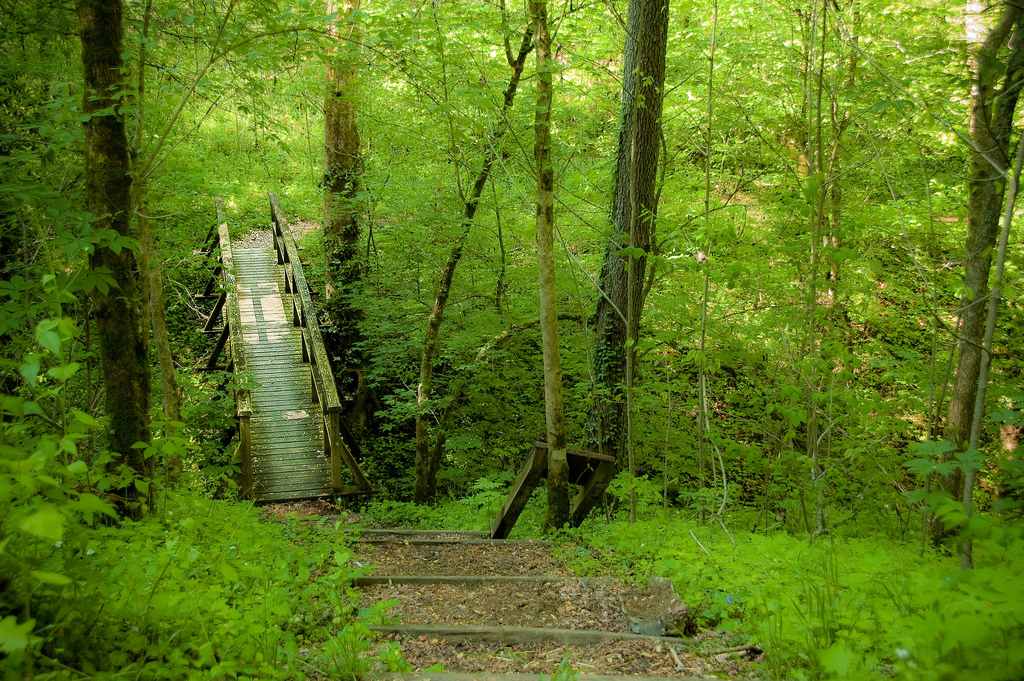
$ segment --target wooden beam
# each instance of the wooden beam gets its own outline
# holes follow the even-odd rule
[[[213,309],[204,326],[203,331],[205,333],[209,333],[215,330],[215,326],[218,319],[221,315],[223,306],[227,297],[227,292],[221,292]]]
[[[546,472],[547,464],[547,449],[535,446],[531,450],[529,457],[524,464],[508,498],[492,526],[490,535],[492,539],[503,539],[507,538],[530,497],[531,493]]]
[[[553,641],[565,645],[590,645],[619,640],[630,640],[647,641],[672,644],[684,647],[688,644],[687,640],[675,637],[642,635],[629,632],[622,632],[594,630],[501,626],[446,625],[427,625],[411,624],[409,625],[394,625],[370,626],[371,630],[380,633],[393,634],[405,636],[425,636],[429,638],[444,638],[450,640],[468,640],[491,641],[506,643],[529,643]]]

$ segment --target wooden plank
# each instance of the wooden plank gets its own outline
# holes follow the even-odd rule
[[[508,643],[556,642],[566,645],[591,645],[620,640],[633,640],[659,642],[687,647],[690,642],[680,638],[664,636],[651,636],[633,633],[596,630],[519,627],[416,624],[392,625],[370,626],[371,630],[379,633],[394,634],[404,636],[425,636],[429,638],[443,638],[451,640],[463,640],[494,641]]]
[[[534,446],[527,460],[524,464],[507,500],[493,523],[490,535],[492,539],[503,539],[507,538],[530,497],[532,492],[546,471],[547,461],[547,449]]]
[[[588,479],[573,501],[570,513],[570,525],[579,526],[601,499],[604,493],[617,471],[615,463],[602,462]]]
[[[276,232],[283,242],[286,252],[287,261],[291,263],[291,272],[295,285],[294,296],[298,297],[304,319],[310,342],[311,363],[315,365],[320,376],[323,390],[320,394],[321,402],[327,410],[341,405],[330,369],[330,364],[318,325],[314,317],[311,324],[308,317],[313,316],[315,308],[313,307],[309,288],[306,282],[297,246],[287,226],[286,220],[275,196],[272,192],[269,196],[273,224]]]
[[[477,585],[504,584],[536,584],[573,582],[582,584],[601,583],[614,583],[614,578],[584,578],[568,576],[538,575],[371,575],[354,577],[353,586],[396,585],[408,584],[413,585],[430,585],[435,584],[472,586]]]
[[[413,672],[382,672],[373,674],[374,681],[546,681],[551,678],[552,674],[524,673],[458,672],[415,671]],[[690,675],[666,677],[642,675],[610,675],[574,672],[571,677],[579,681],[719,681],[714,677]]]
[[[203,328],[203,333],[209,333],[214,330],[221,315],[223,306],[226,300],[227,294],[226,292],[221,292],[218,297],[214,307]]]
[[[384,544],[395,543],[413,545],[449,545],[454,544],[477,545],[491,545],[495,546],[520,544],[525,545],[536,545],[547,546],[548,541],[536,539],[519,539],[515,540],[486,538],[479,539],[475,538],[429,538],[399,537],[360,537],[354,540],[358,543],[375,544]]]
[[[436,535],[442,534],[483,538],[487,537],[489,533],[482,531],[460,530],[446,530],[442,529],[434,530],[429,530],[402,528],[361,528],[357,530],[363,535],[406,535],[413,536]]]

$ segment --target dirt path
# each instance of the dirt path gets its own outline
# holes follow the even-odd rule
[[[465,576],[465,584],[450,579],[440,583],[377,583],[361,586],[364,606],[387,600],[396,600],[389,623],[411,626],[413,631],[382,631],[385,639],[398,642],[407,661],[419,672],[440,663],[446,671],[474,673],[554,673],[567,658],[575,670],[585,673],[639,675],[693,679],[707,678],[713,672],[735,675],[740,668],[731,661],[711,659],[693,653],[691,641],[658,636],[640,637],[635,633],[664,633],[645,631],[659,618],[649,616],[650,608],[678,616],[682,604],[666,602],[674,595],[628,586],[611,579],[589,580],[577,578],[552,555],[551,546],[541,542],[483,542],[468,535],[387,535],[376,532],[355,545],[356,560],[375,576]],[[551,581],[502,581],[499,576],[550,576]],[[604,632],[629,639],[603,641]],[[583,642],[563,629],[594,639]],[[488,627],[485,640],[480,640],[479,627]],[[447,631],[430,631],[441,626]]]

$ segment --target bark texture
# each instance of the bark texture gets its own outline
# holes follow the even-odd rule
[[[95,217],[94,227],[98,230],[109,229],[123,236],[130,236],[132,179],[124,117],[122,111],[124,84],[122,74],[122,3],[118,0],[77,0],[84,75],[84,111],[88,116],[85,126],[85,178],[87,205]],[[105,246],[96,248],[90,259],[93,270],[106,269],[115,285],[107,291],[97,290],[93,293],[94,306],[104,378],[106,413],[109,419],[109,445],[139,476],[149,475],[149,468],[141,450],[131,448],[135,442],[149,442],[149,381],[142,284],[135,254],[131,249],[112,250]],[[132,487],[124,492],[129,501],[135,495]],[[124,509],[138,512],[130,502]]]
[[[533,27],[529,25],[524,32],[518,53],[509,59],[512,72],[504,93],[502,106],[486,142],[483,161],[469,196],[464,205],[460,233],[442,270],[434,303],[428,322],[423,346],[417,394],[416,439],[416,478],[414,496],[417,503],[426,503],[432,500],[436,492],[436,480],[443,444],[443,432],[434,445],[430,447],[427,409],[433,382],[433,362],[439,343],[439,334],[455,271],[461,259],[483,191],[499,153],[500,142],[507,129],[507,117],[514,101],[526,59],[533,47]]]
[[[324,239],[326,256],[327,298],[326,308],[334,330],[328,335],[329,351],[339,364],[339,370],[354,363],[354,347],[361,339],[359,324],[361,314],[353,298],[362,276],[364,265],[359,250],[360,226],[357,198],[361,183],[362,161],[356,116],[355,95],[358,73],[357,65],[358,53],[353,41],[357,36],[357,24],[351,20],[351,14],[359,9],[360,0],[344,0],[341,7],[335,0],[327,0],[327,13],[339,15],[329,28],[334,41],[327,63],[325,110]]]
[[[970,139],[968,191],[968,229],[964,267],[964,281],[968,292],[962,300],[959,350],[954,389],[949,407],[945,436],[959,448],[965,447],[969,437],[981,360],[987,297],[989,293],[989,276],[1005,191],[1012,122],[1024,76],[1024,8],[1006,3],[996,24],[981,43],[971,46],[973,66],[969,131]],[[1008,41],[1010,53],[1003,68],[1000,54]]]
[[[599,281],[600,293],[594,318],[595,348],[593,363],[596,393],[590,409],[588,437],[592,448],[615,456],[621,465],[626,455],[626,414],[625,391],[627,339],[638,338],[646,268],[646,255],[651,253],[657,209],[656,184],[660,150],[662,100],[664,87],[669,4],[666,0],[630,0],[624,58],[621,123],[618,142],[612,210],[612,232],[606,250]],[[580,522],[603,491],[614,470],[605,465],[582,495],[573,511],[572,522]],[[627,245],[640,249],[645,256],[630,259],[621,253]]]
[[[551,159],[551,114],[553,93],[552,74],[554,63],[552,59],[546,0],[531,0],[530,13],[534,23],[536,37],[537,97],[535,116],[535,144],[534,149],[537,179],[536,220],[536,233],[539,273],[539,304],[543,354],[546,439],[548,446],[548,469],[547,473],[548,505],[545,525],[549,529],[556,529],[566,524],[569,517],[568,472],[562,392],[557,310],[553,232],[554,226],[554,177]]]

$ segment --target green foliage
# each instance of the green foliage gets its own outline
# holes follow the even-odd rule
[[[1021,611],[1024,536],[1014,526],[1001,527],[978,545],[979,569],[963,572],[954,560],[876,535],[865,538],[826,537],[814,542],[784,534],[757,534],[737,529],[710,528],[675,515],[635,523],[589,521],[563,552],[573,565],[585,573],[611,572],[640,579],[652,574],[671,578],[684,602],[699,613],[700,625],[729,631],[763,646],[767,652],[765,660],[775,679],[946,679],[964,675],[989,679],[1015,679],[1024,655]]]

